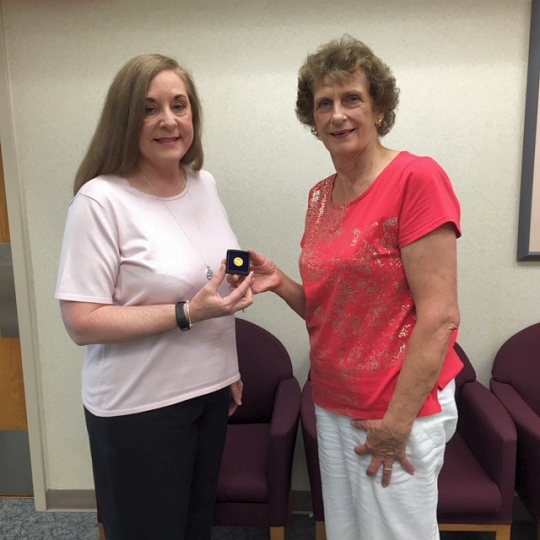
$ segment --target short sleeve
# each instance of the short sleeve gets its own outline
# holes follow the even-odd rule
[[[411,163],[404,172],[405,176],[405,184],[399,218],[399,246],[403,247],[412,243],[446,223],[452,223],[456,230],[457,237],[461,237],[460,214],[460,206],[450,181],[443,169],[433,160],[429,158],[419,158]]]
[[[69,208],[63,240],[55,298],[64,300],[108,304],[112,305],[120,260],[117,235],[114,228],[103,207],[92,198],[79,193],[72,202]]]

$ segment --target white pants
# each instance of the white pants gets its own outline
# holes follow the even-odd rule
[[[374,477],[366,476],[366,470],[371,461],[371,455],[358,456],[353,447],[364,444],[367,432],[351,427],[350,418],[335,414],[316,406],[318,440],[327,540],[435,540],[439,538],[436,514],[438,495],[437,478],[443,463],[445,445],[455,431],[457,422],[457,411],[454,398],[455,382],[453,381],[437,395],[442,408],[442,413],[416,419],[407,444],[407,456],[415,468],[415,475],[409,475],[398,462],[394,463],[390,485],[386,488],[381,487],[382,466]]]

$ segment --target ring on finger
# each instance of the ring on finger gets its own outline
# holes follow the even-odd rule
[[[391,467],[383,467],[383,471],[388,472],[390,472],[394,469]]]

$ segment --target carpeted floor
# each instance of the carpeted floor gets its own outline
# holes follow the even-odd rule
[[[35,512],[33,499],[0,498],[0,540],[97,540],[98,534],[95,512]],[[269,540],[269,532],[267,528],[249,527],[215,527],[211,540]],[[315,536],[315,527],[313,519],[307,515],[299,515],[295,514],[286,527],[286,540],[313,540]],[[513,524],[511,540],[536,540],[536,529],[534,524],[529,522],[522,522]],[[495,536],[490,533],[441,533],[441,540],[492,540]]]

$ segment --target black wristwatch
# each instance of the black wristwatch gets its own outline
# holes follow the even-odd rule
[[[191,318],[189,312],[189,301],[181,301],[176,304],[175,308],[176,320],[177,324],[181,331],[187,331],[191,329],[192,325]],[[183,309],[185,304],[185,310]],[[187,316],[185,315],[187,311]]]

